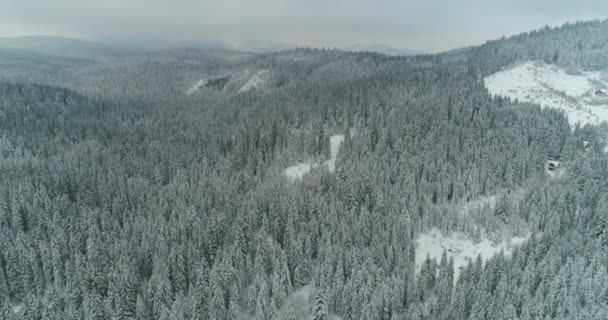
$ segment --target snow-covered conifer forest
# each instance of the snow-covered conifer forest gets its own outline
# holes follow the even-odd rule
[[[462,49],[435,54],[391,57],[376,53],[303,48],[260,54],[223,50],[179,49],[143,52],[88,46],[75,47],[69,55],[22,46],[0,45],[0,319],[180,319],[207,320],[236,319],[274,320],[345,319],[395,320],[466,319],[608,319],[608,21],[591,21],[548,27]]]

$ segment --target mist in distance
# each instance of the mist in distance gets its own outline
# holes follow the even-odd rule
[[[53,35],[152,49],[175,47],[219,47],[244,50],[265,51],[301,46],[352,49],[372,49],[381,48],[385,51],[399,53],[437,52],[481,43],[486,40],[551,25],[559,25],[569,21],[599,19],[608,12],[608,2],[599,0],[569,1],[565,0],[509,1],[484,1],[480,0],[450,1],[435,0],[423,1],[382,0],[378,1],[352,0],[322,1],[268,0],[254,1],[236,0],[216,1],[202,0],[151,1],[139,0],[128,1],[116,0],[94,1],[62,0],[53,1],[39,0],[4,0],[0,5],[0,37],[14,37],[30,35]]]

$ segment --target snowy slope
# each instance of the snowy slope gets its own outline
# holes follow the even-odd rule
[[[599,72],[575,72],[571,73],[561,68],[540,62],[527,62],[490,75],[484,79],[485,85],[491,94],[505,96],[517,101],[535,103],[545,107],[555,108],[564,111],[568,117],[570,123],[573,127],[578,121],[581,125],[590,124],[596,125],[604,121],[608,121],[608,96],[602,96],[599,91],[608,93],[608,76]]]
[[[501,243],[494,243],[483,236],[480,242],[476,243],[471,239],[460,233],[454,233],[449,236],[442,234],[440,230],[434,228],[429,231],[419,235],[415,252],[415,260],[416,270],[419,271],[428,254],[431,259],[435,259],[439,262],[444,251],[454,259],[454,279],[456,280],[461,272],[461,268],[465,268],[470,260],[473,263],[479,254],[484,262],[504,249],[505,255],[510,255],[514,246],[522,244],[527,239],[522,237],[514,237]]]
[[[260,70],[252,75],[250,79],[237,91],[241,92],[245,92],[248,91],[252,89],[261,87],[268,79],[270,76],[270,71],[268,70]]]
[[[189,95],[191,95],[197,92],[206,85],[208,80],[206,79],[202,79],[198,81],[197,82],[186,90],[186,94]]]
[[[333,173],[335,169],[335,164],[339,150],[340,146],[344,140],[344,135],[334,135],[330,137],[330,159],[325,162],[329,169],[329,171]]]
[[[304,177],[303,176],[318,166],[318,164],[310,161],[298,163],[296,165],[288,167],[284,170],[284,173],[291,181],[300,180]],[[335,165],[339,150],[340,146],[344,140],[344,135],[334,135],[330,137],[330,158],[323,163],[329,168],[329,171],[333,173],[335,169]]]

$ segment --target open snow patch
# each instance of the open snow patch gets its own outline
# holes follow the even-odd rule
[[[261,87],[268,79],[270,76],[270,71],[268,70],[260,70],[253,74],[249,80],[237,91],[242,92],[244,92],[257,88]]]
[[[463,203],[459,211],[463,215],[467,215],[473,212],[479,211],[485,208],[492,210],[496,208],[497,201],[497,197],[494,195],[490,195],[488,196],[484,196],[480,197],[475,200],[473,200]]]
[[[296,165],[288,167],[284,170],[285,175],[292,181],[297,180],[301,180],[305,174],[306,174],[311,171],[311,169],[316,167],[317,165],[309,161],[310,162],[302,163],[297,163]]]
[[[335,169],[335,165],[340,146],[344,140],[344,135],[334,135],[330,137],[330,159],[329,159],[325,162],[329,169],[329,171],[333,173]]]
[[[186,94],[189,95],[191,95],[199,91],[200,91],[201,88],[205,87],[208,81],[207,79],[202,79],[196,82],[196,83],[186,90]]]
[[[578,122],[582,127],[586,124],[596,125],[608,120],[608,97],[605,93],[608,87],[608,78],[600,72],[570,72],[556,66],[540,62],[527,62],[490,75],[484,79],[485,86],[491,94],[504,96],[522,102],[528,102],[538,104],[542,107],[549,107],[564,110],[572,127]]]
[[[500,243],[495,243],[483,236],[477,243],[462,233],[455,232],[448,236],[442,234],[440,230],[433,228],[427,232],[420,234],[417,240],[417,244],[415,252],[415,259],[416,271],[419,271],[427,256],[439,262],[444,251],[445,251],[448,257],[453,257],[454,261],[454,279],[457,279],[462,269],[466,267],[469,261],[474,261],[480,254],[484,262],[496,254],[503,250],[505,255],[510,255],[514,246],[520,245],[528,238],[520,237],[513,237]]]
[[[300,162],[293,166],[288,167],[284,170],[284,174],[292,181],[301,180],[305,174],[309,173],[313,169],[318,167],[317,163],[310,161],[305,162]],[[339,149],[341,145],[344,140],[344,135],[334,135],[330,137],[330,158],[324,162],[324,163],[328,168],[331,173],[335,172],[335,167]]]
[[[23,304],[16,304],[12,306],[12,309],[13,313],[18,314],[20,314],[23,309]]]
[[[294,308],[294,311],[297,319],[310,320],[314,318],[314,311],[315,297],[316,291],[313,285],[309,284],[297,290],[290,294],[288,298],[291,302]],[[341,320],[342,318],[338,315],[332,312],[332,310],[328,310],[329,312],[326,318],[328,320]],[[278,319],[284,319],[284,307],[279,312]],[[329,298],[326,294],[325,299]]]

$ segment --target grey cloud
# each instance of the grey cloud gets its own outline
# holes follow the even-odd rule
[[[3,0],[0,4],[0,36],[15,36],[34,33],[42,34],[51,33],[91,39],[130,38],[181,39],[200,40],[217,39],[235,42],[253,40],[264,40],[298,44],[337,46],[352,44],[380,44],[433,51],[479,43],[487,39],[540,27],[547,24],[553,25],[575,20],[608,17],[608,0],[528,0],[494,1],[471,0],[455,1],[427,0],[422,1],[400,0],[335,0],[331,1],[311,0],[307,1],[285,0],[224,0],[220,1],[198,0],[105,0],[101,1],[63,0]]]

